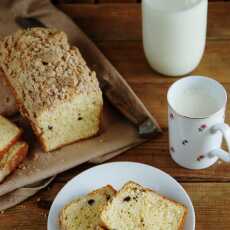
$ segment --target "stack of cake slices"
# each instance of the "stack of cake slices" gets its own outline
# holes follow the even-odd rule
[[[4,117],[0,115],[0,183],[10,174],[14,171],[25,158],[28,152],[28,144],[24,141],[21,139],[22,130],[19,128],[13,123]]]

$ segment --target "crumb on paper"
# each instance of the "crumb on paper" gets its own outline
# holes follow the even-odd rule
[[[34,154],[33,160],[37,160],[39,157],[39,155],[38,154]]]
[[[44,216],[42,217],[47,218],[48,217],[47,213],[43,212],[42,211],[41,216]]]
[[[99,139],[99,142],[102,143],[104,142],[104,139]]]
[[[40,202],[41,198],[39,196],[39,199],[38,197],[36,201],[39,202]]]
[[[18,168],[24,170],[27,168],[25,164],[20,164]]]

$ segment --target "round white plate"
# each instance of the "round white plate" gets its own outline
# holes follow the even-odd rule
[[[48,218],[48,230],[59,230],[59,226],[58,219],[60,210],[67,204],[72,200],[78,197],[86,194],[92,191],[108,184],[111,184],[114,188],[119,189],[127,182],[131,180],[138,183],[143,186],[153,189],[163,195],[178,202],[180,202],[187,206],[189,210],[186,220],[184,230],[195,230],[195,214],[193,206],[191,201],[188,195],[179,183],[174,179],[170,176],[164,172],[156,168],[144,164],[128,162],[117,162],[115,163],[108,163],[97,166],[89,169],[83,172],[75,177],[66,184],[61,190],[56,197],[51,207]]]

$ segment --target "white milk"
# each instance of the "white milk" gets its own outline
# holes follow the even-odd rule
[[[193,5],[198,1],[201,1],[199,0],[148,0],[147,4],[145,5],[150,7],[155,10],[172,11],[184,9]]]
[[[224,123],[227,98],[227,93],[223,86],[215,80],[207,77],[199,76],[191,76],[180,79],[170,86],[167,94],[168,106],[169,145],[171,158],[181,166],[190,169],[201,169],[209,167],[216,162],[219,158],[227,162],[230,162],[230,140],[229,135],[230,129],[229,125]],[[227,143],[229,153],[225,152],[221,147],[223,136]]]
[[[207,92],[205,92],[200,89],[189,89],[185,91],[178,94],[175,100],[174,104],[174,108],[178,114],[193,118],[197,118],[204,117],[208,116],[218,111],[219,107],[219,104],[217,100],[211,95]]]
[[[206,37],[207,13],[207,0],[142,0],[142,16],[143,40],[145,55],[150,65],[157,71],[165,75],[174,76],[179,76],[187,74],[197,67],[202,57],[205,45]]]

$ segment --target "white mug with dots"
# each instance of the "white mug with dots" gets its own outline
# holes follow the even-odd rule
[[[221,147],[222,141],[224,137],[228,147],[228,151],[230,151],[230,127],[224,122],[225,118],[225,113],[227,101],[227,94],[223,86],[216,81],[210,78],[199,76],[190,76],[177,81],[169,88],[167,96],[168,104],[169,141],[169,148],[172,159],[181,166],[190,169],[204,169],[214,164],[219,159],[230,163],[230,153],[225,151]]]

